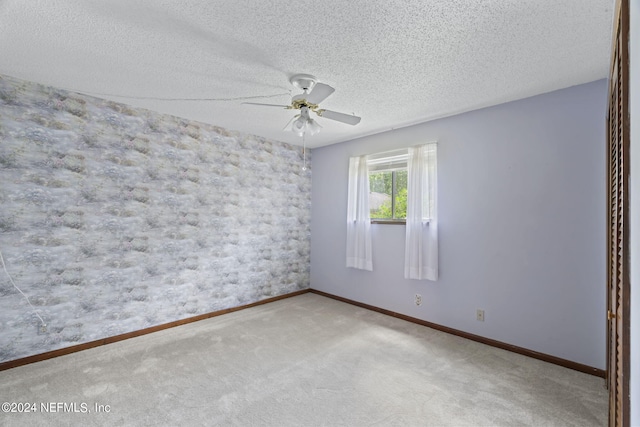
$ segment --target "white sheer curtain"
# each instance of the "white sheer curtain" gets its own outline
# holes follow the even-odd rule
[[[347,245],[346,266],[355,268],[372,271],[371,229],[369,207],[369,181],[366,155],[359,157],[351,157],[349,167],[348,200],[347,225]]]
[[[437,166],[436,157],[438,146],[434,143],[409,148],[409,155],[407,167],[408,177],[408,187],[405,254],[405,279],[426,279],[435,281],[438,277],[438,243],[437,204]]]

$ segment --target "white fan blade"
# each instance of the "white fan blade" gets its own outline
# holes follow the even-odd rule
[[[277,107],[284,108],[288,108],[291,107],[287,105],[269,104],[259,103],[245,102],[241,103],[243,104],[252,105],[264,106]]]
[[[307,102],[316,105],[323,101],[336,90],[332,87],[322,83],[317,83],[313,86],[312,90],[306,98]]]
[[[333,120],[352,125],[356,125],[361,121],[360,117],[354,115],[350,115],[329,110],[324,110],[322,109],[317,111],[317,114],[321,117]]]

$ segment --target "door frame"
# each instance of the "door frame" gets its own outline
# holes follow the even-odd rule
[[[626,427],[630,425],[630,302],[629,215],[629,167],[630,137],[629,93],[629,0],[617,0],[615,9],[608,97],[607,128],[607,316],[607,386],[609,390],[609,426]],[[612,167],[612,158],[617,162],[615,172]],[[613,185],[617,185],[615,196],[612,191]]]

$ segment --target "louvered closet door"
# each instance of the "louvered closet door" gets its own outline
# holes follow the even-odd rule
[[[607,380],[610,394],[609,425],[625,427],[629,425],[629,296],[628,231],[628,185],[629,121],[628,98],[628,0],[620,0],[616,9],[616,20],[610,80],[609,107],[607,120],[608,128],[608,296],[608,359]]]

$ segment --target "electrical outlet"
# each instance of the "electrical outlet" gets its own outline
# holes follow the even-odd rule
[[[477,309],[477,321],[485,322],[484,321],[484,310],[480,309]]]
[[[415,305],[420,306],[422,303],[422,296],[420,294],[416,294],[415,297]]]

